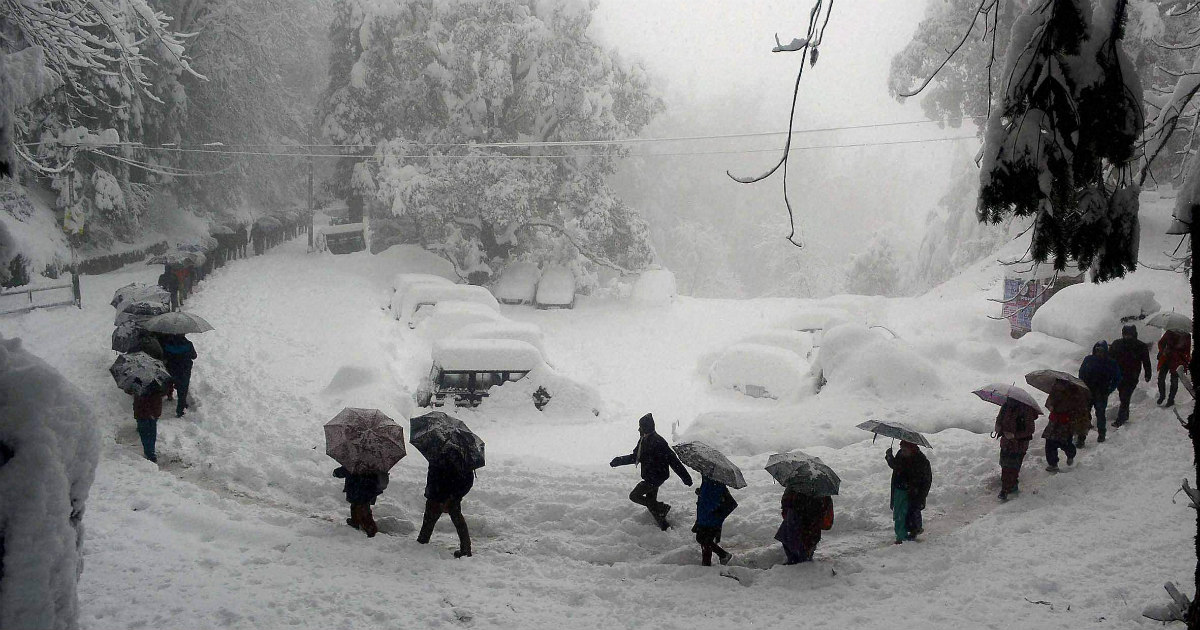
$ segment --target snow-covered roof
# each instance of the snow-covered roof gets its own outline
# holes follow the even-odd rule
[[[530,371],[544,364],[541,354],[534,346],[522,341],[507,339],[448,339],[436,342],[433,346],[432,355],[434,364],[444,370],[451,371],[484,371],[488,372],[509,371]]]
[[[345,234],[363,231],[364,227],[363,223],[352,223],[343,225],[323,226],[317,231],[325,235]]]
[[[530,344],[544,353],[544,336],[540,327],[533,323],[505,320],[496,322],[476,323],[465,326],[455,332],[454,337],[460,339],[506,339],[522,341]]]

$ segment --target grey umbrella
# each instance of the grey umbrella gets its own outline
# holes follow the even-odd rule
[[[1068,373],[1056,370],[1045,369],[1036,370],[1026,374],[1026,382],[1031,386],[1047,394],[1051,393],[1056,383],[1062,382],[1076,389],[1078,393],[1085,394],[1090,401],[1091,396],[1090,389],[1082,380]]]
[[[406,455],[403,428],[377,409],[345,408],[324,426],[327,445],[326,453],[337,461],[353,474],[387,472]]]
[[[209,233],[215,237],[218,237],[224,235],[232,235],[236,233],[234,229],[222,224],[214,224],[209,229]]]
[[[972,392],[984,401],[1003,406],[1007,401],[1012,400],[1028,406],[1039,415],[1043,416],[1044,412],[1033,397],[1024,389],[1016,386],[1002,383],[993,383]]]
[[[191,263],[190,252],[174,250],[153,257],[148,260],[148,264],[166,264],[177,267],[180,266],[186,266]]]
[[[921,433],[902,423],[889,421],[867,420],[856,427],[871,432],[877,435],[881,435],[931,448],[933,447]]]
[[[125,323],[132,322],[140,324],[156,316],[168,313],[170,312],[170,306],[156,301],[140,301],[138,302],[123,304],[121,309],[116,314],[114,320],[114,325],[119,326]]]
[[[775,454],[770,457],[765,468],[778,482],[801,493],[816,496],[832,496],[838,494],[841,480],[837,474],[817,457],[811,456],[799,451]]]
[[[112,350],[124,353],[137,351],[141,348],[144,331],[132,322],[127,322],[116,327],[112,335]]]
[[[159,286],[142,283],[132,283],[116,290],[110,304],[119,311],[124,310],[126,306],[139,302],[156,302],[169,305],[170,294]]]
[[[1163,312],[1155,315],[1146,321],[1146,325],[1166,330],[1184,333],[1191,335],[1193,328],[1193,324],[1190,318],[1174,312]]]
[[[735,489],[743,488],[747,485],[741,470],[720,452],[714,448],[702,442],[695,441],[677,444],[673,447],[681,462],[697,471],[703,476]]]
[[[485,443],[460,420],[441,412],[431,412],[411,419],[410,441],[429,461],[437,461],[456,453],[461,456],[472,470],[483,467],[485,462]]]
[[[171,381],[170,376],[161,362],[141,352],[119,355],[109,370],[119,388],[132,395],[145,395],[156,392],[164,392]]]
[[[155,316],[145,322],[144,327],[147,331],[169,334],[180,334],[203,333],[214,329],[208,322],[199,316],[191,313],[178,311]]]

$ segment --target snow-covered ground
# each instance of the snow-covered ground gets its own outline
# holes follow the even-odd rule
[[[1071,472],[1050,477],[1036,439],[1023,471],[1022,497],[998,504],[997,444],[988,435],[996,409],[968,393],[988,381],[1020,382],[1029,369],[1075,369],[1086,348],[1036,332],[1014,342],[995,315],[1003,270],[987,260],[919,299],[839,297],[816,303],[785,299],[727,301],[680,298],[665,308],[581,297],[574,311],[502,306],[503,315],[543,328],[546,355],[558,372],[600,392],[601,414],[583,419],[551,404],[544,413],[505,400],[458,414],[488,442],[488,462],[463,506],[475,540],[475,558],[453,560],[450,524],[442,522],[431,546],[415,544],[426,464],[414,450],[397,466],[376,510],[384,535],[369,540],[344,525],[345,503],[324,448],[321,425],[344,406],[377,407],[401,421],[412,413],[411,395],[428,369],[429,341],[384,311],[396,272],[439,272],[411,250],[343,256],[309,255],[300,240],[214,272],[188,304],[218,329],[194,338],[200,356],[193,379],[194,411],[160,421],[159,467],[141,459],[128,398],[109,378],[112,290],[131,281],[153,281],[157,268],[137,267],[84,280],[84,310],[62,309],[0,319],[0,335],[18,338],[80,387],[107,441],[87,512],[86,569],[80,583],[82,622],[88,628],[163,627],[563,627],[1062,628],[1138,626],[1144,604],[1161,600],[1166,579],[1187,583],[1193,565],[1190,510],[1171,498],[1190,464],[1190,449],[1176,420],[1139,392],[1132,424],[1083,450]],[[732,568],[702,567],[690,531],[695,495],[673,479],[662,489],[676,527],[663,533],[625,497],[637,478],[634,468],[609,469],[608,459],[633,449],[637,417],[650,410],[668,439],[703,439],[721,448],[744,469],[750,487],[734,493],[741,505],[726,524],[724,544],[737,555]],[[696,363],[733,343],[815,308],[846,310],[868,335],[851,328],[824,341],[842,349],[822,392],[785,403],[711,387]],[[835,523],[810,566],[785,566],[774,536],[781,490],[761,468],[772,452],[799,448],[822,458],[843,476]],[[920,543],[891,546],[884,444],[853,427],[867,418],[896,419],[930,432],[935,484],[926,514],[927,534]],[[1153,291],[1162,308],[1191,311],[1186,285],[1181,276],[1145,269],[1120,282]],[[1161,237],[1168,207],[1153,203],[1144,213],[1142,256],[1151,261],[1172,247]]]

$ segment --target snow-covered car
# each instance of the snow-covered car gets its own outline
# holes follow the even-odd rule
[[[392,309],[394,318],[407,324],[409,328],[414,328],[426,316],[428,308],[445,301],[472,302],[489,308],[499,313],[499,304],[489,290],[483,287],[472,285],[417,284],[409,289]]]
[[[493,293],[499,302],[503,304],[532,304],[536,297],[540,271],[535,264],[523,262],[508,264],[492,288]]]
[[[800,358],[808,361],[812,361],[814,347],[812,334],[790,330],[778,329],[767,329],[750,334],[740,339],[735,343],[746,344],[757,344],[776,347],[793,352]],[[712,351],[702,354],[697,362],[697,372],[702,375],[707,375],[716,361],[726,352],[727,347]]]
[[[499,324],[509,320],[489,306],[481,303],[455,300],[445,300],[421,311],[419,325],[415,328],[427,339],[439,339],[454,335],[464,327],[483,324]]]
[[[392,282],[392,291],[389,308],[394,311],[399,309],[404,298],[414,286],[429,284],[445,286],[453,286],[454,282],[442,276],[420,273],[400,273],[395,276]]]
[[[575,303],[575,293],[576,287],[574,275],[569,269],[563,266],[549,266],[544,270],[538,283],[536,297],[536,304],[539,309],[562,308],[573,308]]]
[[[481,323],[474,323],[461,327],[454,332],[452,337],[458,339],[508,339],[526,342],[538,349],[544,355],[544,336],[540,327],[532,323],[504,320]]]
[[[672,303],[677,295],[676,279],[673,273],[666,269],[648,269],[640,274],[632,289],[631,297],[634,302],[646,306],[666,306]]]
[[[813,380],[809,373],[809,364],[794,352],[780,347],[755,343],[738,343],[728,347],[716,358],[709,371],[709,381],[714,387],[735,390],[752,397],[794,400],[812,392]]]
[[[447,339],[435,342],[432,349],[432,366],[427,381],[417,390],[416,401],[420,407],[439,407],[451,401],[455,406],[478,406],[487,395],[490,388],[507,382],[520,380],[532,371],[544,365],[542,355],[534,346],[522,341],[506,339]]]
[[[841,323],[855,320],[847,311],[836,308],[819,307],[802,310],[787,316],[776,323],[776,328],[812,334],[813,347],[820,347],[825,331]]]

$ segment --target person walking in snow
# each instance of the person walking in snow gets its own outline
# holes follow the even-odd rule
[[[914,540],[923,530],[922,514],[932,482],[932,475],[930,463],[917,444],[901,440],[899,454],[894,455],[890,447],[884,455],[888,466],[892,469],[890,507],[893,512],[895,543],[900,544],[906,540]]]
[[[177,417],[182,417],[188,407],[188,394],[193,363],[197,356],[194,346],[184,335],[164,335],[161,344],[163,352],[163,362],[174,383],[177,394],[176,413]]]
[[[1132,394],[1137,387],[1138,379],[1144,373],[1145,382],[1151,381],[1151,367],[1148,344],[1138,339],[1137,327],[1133,324],[1128,324],[1122,327],[1122,337],[1111,344],[1110,355],[1119,365],[1122,376],[1117,388],[1119,399],[1118,417],[1112,426],[1117,429],[1129,421],[1129,410]]]
[[[1073,433],[1072,421],[1080,412],[1081,405],[1086,412],[1086,401],[1078,401],[1072,393],[1073,387],[1062,381],[1057,381],[1053,387],[1045,405],[1049,412],[1049,421],[1042,434],[1045,441],[1045,450],[1048,472],[1058,472],[1059,450],[1063,451],[1067,457],[1066,461],[1068,466],[1073,465],[1074,459],[1077,453],[1076,444],[1072,441]]]
[[[443,513],[448,513],[459,537],[460,549],[454,552],[454,558],[468,557],[472,556],[472,546],[466,521],[461,510],[461,502],[473,487],[474,473],[463,458],[454,450],[444,458],[436,461],[430,461],[424,494],[426,502],[422,525],[416,542],[426,545],[430,540],[437,522]]]
[[[691,486],[693,482],[688,472],[665,440],[655,432],[655,426],[652,414],[646,413],[639,421],[639,441],[630,455],[615,457],[609,462],[612,468],[631,464],[640,466],[641,480],[629,495],[630,502],[646,507],[661,529],[665,530],[670,526],[665,517],[672,506],[658,501],[657,496],[659,488],[669,477],[672,469],[686,486]]]
[[[152,385],[145,393],[133,395],[133,411],[139,437],[143,447],[144,457],[151,462],[157,462],[156,450],[157,430],[157,422],[161,415],[164,392],[156,385]]]
[[[811,561],[816,545],[820,542],[823,530],[831,529],[834,518],[832,499],[827,496],[821,497],[801,493],[790,487],[785,487],[781,500],[781,510],[782,522],[775,535],[775,540],[781,542],[789,565]]]
[[[1001,490],[998,496],[1004,502],[1009,496],[1019,493],[1019,476],[1022,463],[1034,434],[1037,411],[1026,405],[1011,399],[1002,404],[995,423],[994,434],[1000,441]]]
[[[251,228],[249,234],[250,238],[253,243],[253,249],[256,256],[262,255],[264,251],[264,241],[265,235],[263,229],[259,224],[255,223]]]
[[[714,552],[722,565],[728,564],[732,555],[719,546],[724,522],[728,516],[738,505],[725,485],[708,477],[702,476],[700,487],[696,491],[697,496],[696,521],[692,529],[702,550],[702,566],[711,566]]]
[[[1091,403],[1095,413],[1096,428],[1098,433],[1097,442],[1103,443],[1106,439],[1107,423],[1106,415],[1109,397],[1122,380],[1122,372],[1118,363],[1109,356],[1107,342],[1102,340],[1096,343],[1091,354],[1082,361],[1078,375],[1090,389],[1092,397]]]
[[[173,272],[169,263],[164,265],[164,272],[158,278],[158,286],[168,292],[170,296],[170,305],[172,311],[177,310],[179,306],[179,281],[177,277]]]
[[[1166,329],[1158,342],[1158,394],[1157,405],[1163,405],[1165,398],[1167,407],[1173,406],[1179,383],[1179,370],[1188,371],[1191,358],[1191,340],[1188,334]],[[1166,379],[1169,372],[1170,378],[1169,396],[1166,387]]]
[[[353,474],[344,467],[339,467],[333,471],[333,476],[344,480],[343,491],[350,506],[350,517],[346,519],[348,525],[363,532],[369,537],[374,537],[379,530],[373,518],[371,506],[375,504],[377,497],[387,488],[389,481],[389,476],[387,472],[379,473]]]

